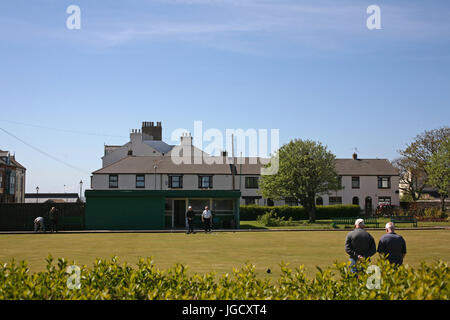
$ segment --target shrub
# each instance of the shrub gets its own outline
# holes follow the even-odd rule
[[[167,270],[158,270],[150,258],[139,260],[135,269],[126,263],[120,264],[116,256],[109,261],[97,259],[91,268],[84,266],[80,267],[80,289],[69,289],[67,283],[70,275],[65,272],[71,263],[64,259],[58,259],[56,266],[49,257],[46,272],[30,273],[26,262],[0,264],[0,300],[37,299],[88,299],[92,300],[109,299],[135,299],[222,300],[239,300],[270,299],[274,300],[299,299],[335,299],[339,300],[360,299],[393,299],[397,300],[412,299],[416,300],[431,299],[450,300],[450,269],[447,263],[437,261],[431,264],[422,263],[417,269],[406,266],[395,267],[386,260],[378,259],[376,264],[381,270],[381,285],[379,289],[370,289],[366,286],[371,275],[366,273],[369,261],[359,263],[360,272],[357,277],[351,273],[347,263],[336,263],[331,267],[324,269],[317,268],[315,276],[310,279],[306,276],[303,265],[293,270],[281,263],[281,274],[278,279],[260,278],[256,276],[254,265],[247,264],[239,270],[234,269],[231,275],[227,274],[216,277],[214,273],[188,275],[186,267],[179,263]]]
[[[422,216],[429,218],[445,218],[447,217],[446,213],[437,208],[426,208],[424,211],[424,215]]]
[[[292,220],[309,220],[308,214],[305,208],[301,206],[275,206],[271,207],[267,206],[249,205],[240,206],[240,220],[242,221],[257,220],[258,217],[263,215],[270,210],[274,210],[278,217],[282,217],[286,219],[292,218]],[[356,217],[360,215],[360,207],[357,205],[330,205],[326,206],[316,206],[316,219],[320,220],[323,219],[331,219],[335,217]]]
[[[286,221],[284,217],[278,217],[278,216],[275,210],[271,209],[271,210],[267,212],[263,215],[262,216],[258,216],[257,220],[263,225],[268,227],[277,226],[291,226],[296,224],[292,221],[292,217],[291,217],[287,220]]]

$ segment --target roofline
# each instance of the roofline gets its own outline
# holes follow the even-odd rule
[[[209,173],[187,172],[180,173],[168,172],[157,172],[156,174],[179,175],[185,175],[189,174],[196,175],[232,175],[232,173]],[[124,172],[110,173],[112,172],[106,173],[95,173],[95,172],[91,174],[100,175],[132,175],[143,174],[154,175],[154,173],[152,172]],[[384,175],[383,173],[377,174],[339,174],[339,171],[338,174],[340,176],[350,177],[355,176],[361,177],[364,176],[390,176],[392,177],[399,176],[399,174],[385,173]],[[244,173],[246,172],[241,173],[238,171],[234,174],[237,175],[256,175],[260,176],[262,174],[258,173]]]
[[[198,175],[202,176],[215,175],[232,175],[232,173],[203,173],[193,172],[173,173],[161,172],[157,172],[157,176],[158,174],[169,175]],[[95,173],[95,175],[134,175],[143,174],[154,175],[154,173],[142,172],[138,172],[126,173],[120,172],[122,173]],[[259,176],[262,174],[258,173],[235,173],[236,176],[241,175],[252,175]]]
[[[62,198],[79,198],[79,197],[78,193],[25,193],[24,197],[27,198],[57,198],[55,197]]]
[[[92,174],[96,174],[99,171],[109,167],[121,161],[123,161],[129,158],[129,157],[133,157],[129,155],[127,155],[127,156],[112,163],[104,167],[94,171],[95,172],[90,173]]]

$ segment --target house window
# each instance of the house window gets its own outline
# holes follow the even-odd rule
[[[274,201],[272,199],[268,198],[267,201],[267,206],[274,206]]]
[[[212,176],[199,176],[199,188],[211,188],[213,187],[212,182]]]
[[[109,188],[118,188],[118,175],[109,175]]]
[[[390,177],[388,176],[382,176],[378,177],[378,188],[381,189],[389,189],[390,187]]]
[[[333,205],[342,204],[342,197],[329,197],[329,205]]]
[[[322,206],[323,204],[323,198],[319,196],[316,198],[316,205],[318,205]]]
[[[360,187],[360,177],[352,177],[352,189],[359,189]]]
[[[338,188],[341,189],[342,189],[342,176],[338,176]]]
[[[258,202],[261,197],[252,197],[248,196],[250,197],[243,197],[244,201],[245,201],[245,205],[253,205],[258,204]]]
[[[169,176],[169,188],[182,188],[183,186],[183,176],[178,175],[176,176]]]
[[[14,195],[15,193],[15,176],[11,175],[10,178],[10,194]]]
[[[136,188],[145,188],[145,175],[141,174],[143,175],[136,175]]]
[[[250,189],[257,189],[258,187],[258,177],[245,177],[245,188]]]
[[[384,197],[378,197],[378,204],[380,205],[382,204],[387,205],[391,205],[391,197],[386,196]]]
[[[285,204],[289,206],[298,206],[298,203],[296,199],[292,198],[286,198],[285,200]]]
[[[359,205],[359,198],[355,196],[354,198],[353,196],[352,203],[354,205]]]

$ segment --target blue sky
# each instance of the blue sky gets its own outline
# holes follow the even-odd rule
[[[100,168],[104,144],[122,144],[127,142],[130,129],[139,128],[142,121],[162,121],[164,140],[170,143],[171,132],[179,127],[193,130],[194,120],[202,120],[204,128],[280,129],[280,143],[285,143],[294,138],[320,140],[338,157],[350,157],[355,147],[362,158],[396,158],[398,150],[406,145],[417,133],[450,124],[450,1],[351,1],[207,0],[87,1],[16,1],[9,0],[0,2],[0,127],[25,141],[29,146],[0,130],[0,149],[10,150],[27,169],[26,192],[34,192],[37,185],[41,192],[64,192],[78,192],[81,178],[89,188],[89,173]],[[81,9],[81,30],[66,29],[66,7],[76,3]],[[381,8],[381,30],[367,30],[367,7],[373,3]],[[30,144],[81,170],[75,170],[38,152]]]

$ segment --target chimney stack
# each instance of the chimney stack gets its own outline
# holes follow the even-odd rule
[[[354,152],[352,156],[353,160],[357,160],[357,154],[355,153]]]
[[[162,139],[162,127],[161,122],[157,122],[157,125],[155,126],[154,122],[142,122],[142,139],[145,140],[152,140],[161,141]]]
[[[180,138],[180,144],[183,145],[187,145],[191,146],[192,144],[192,137],[190,133],[183,133],[181,137]]]

